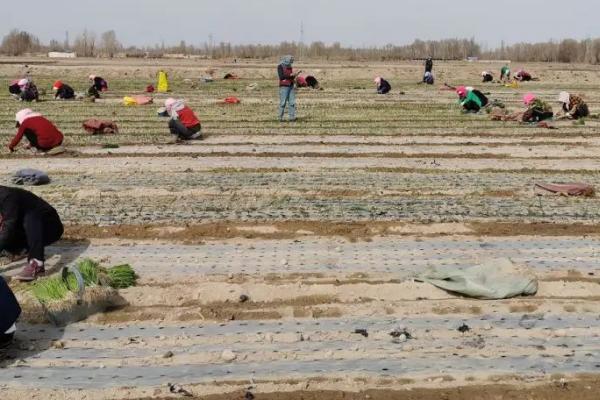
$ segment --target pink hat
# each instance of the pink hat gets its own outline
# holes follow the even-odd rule
[[[462,97],[466,97],[467,93],[467,88],[464,86],[460,86],[456,88],[456,92],[458,96],[462,98]]]
[[[25,78],[18,80],[18,85],[21,87],[26,86],[29,82],[29,80]]]
[[[170,109],[177,101],[177,100],[173,98],[169,98],[165,100],[165,108]]]
[[[526,106],[529,106],[532,102],[536,100],[536,96],[532,93],[528,93],[523,97],[523,101]]]
[[[374,80],[374,81],[378,86],[381,83],[382,79],[381,77],[376,77]]]

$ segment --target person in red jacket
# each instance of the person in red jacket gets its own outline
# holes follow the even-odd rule
[[[47,119],[40,114],[35,112],[30,109],[23,109],[16,114],[16,119],[18,131],[8,146],[9,150],[13,152],[24,136],[29,142],[29,148],[33,148],[41,152],[47,152],[56,148],[61,147],[64,139],[63,134]]]
[[[187,106],[184,101],[170,98],[165,101],[166,111],[171,118],[169,124],[170,133],[175,136],[175,140],[187,140],[202,139],[201,126],[200,121],[192,109]]]
[[[297,77],[300,72],[294,73],[293,70],[294,57],[290,55],[283,57],[277,69],[278,71],[279,82],[280,100],[278,117],[280,122],[283,122],[286,104],[288,106],[289,118],[290,122],[296,121],[296,94],[295,85]]]

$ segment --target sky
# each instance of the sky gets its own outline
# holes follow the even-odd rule
[[[300,27],[303,22],[305,44],[313,41],[336,42],[353,47],[411,43],[414,39],[475,38],[478,43],[491,47],[498,46],[503,40],[507,43],[542,41],[551,39],[600,37],[600,2],[596,0],[381,0],[180,0],[171,1],[145,0],[27,0],[26,5],[26,16],[22,17],[22,7],[5,7],[0,14],[0,36],[13,29],[25,30],[37,35],[44,43],[53,38],[63,42],[68,29],[71,40],[85,28],[100,33],[112,29],[116,31],[118,39],[126,45],[178,44],[180,40],[196,45],[205,44],[212,33],[215,43],[226,42],[237,44],[259,43],[270,44],[285,41],[301,41]]]

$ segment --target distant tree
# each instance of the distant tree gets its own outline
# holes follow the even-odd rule
[[[1,53],[13,56],[19,56],[25,53],[39,50],[41,46],[38,38],[27,32],[14,29],[4,37],[0,46],[0,51]]]
[[[100,45],[102,53],[106,55],[111,58],[119,51],[122,49],[122,45],[117,39],[116,34],[114,30],[104,32],[101,36],[101,41]]]
[[[558,55],[558,60],[565,63],[576,62],[578,59],[579,48],[579,44],[576,40],[572,39],[566,39],[561,42],[559,46]]]
[[[73,48],[78,55],[86,57],[91,57],[95,56],[96,52],[96,34],[93,32],[86,29],[78,36],[76,38],[73,45]]]
[[[53,39],[49,42],[48,46],[48,50],[50,51],[61,52],[65,50],[64,45],[54,39]]]

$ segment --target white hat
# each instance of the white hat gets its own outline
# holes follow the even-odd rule
[[[564,103],[568,104],[570,101],[570,94],[567,92],[564,91],[559,94],[558,100],[560,103]]]

